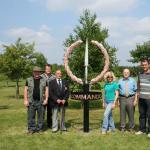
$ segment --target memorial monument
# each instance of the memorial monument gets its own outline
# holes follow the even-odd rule
[[[85,73],[84,80],[81,79],[75,76],[72,72],[69,66],[69,58],[74,49],[75,48],[79,46],[79,45],[83,43],[83,41],[81,40],[79,40],[72,44],[68,47],[64,56],[64,66],[68,76],[74,81],[83,86],[83,90],[81,91],[76,92],[72,91],[71,94],[71,99],[78,100],[83,100],[83,110],[84,108],[83,115],[83,119],[84,117],[83,124],[83,131],[85,132],[89,132],[89,101],[92,100],[96,100],[100,99],[101,93],[99,92],[93,92],[89,90],[89,85],[92,85],[103,79],[104,74],[106,73],[109,68],[109,56],[107,52],[107,51],[102,44],[97,41],[92,40],[91,43],[98,47],[99,48],[101,53],[104,55],[105,63],[103,70],[101,71],[99,75],[98,75],[90,81],[88,81],[88,67],[89,63],[88,46],[88,38],[86,39],[85,54],[84,64],[85,68]]]

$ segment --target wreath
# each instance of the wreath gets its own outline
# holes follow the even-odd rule
[[[68,64],[69,64],[69,57],[71,54],[74,48],[78,47],[82,42],[83,44],[83,41],[81,40],[79,40],[75,42],[68,47],[64,56],[64,67],[66,71],[68,76],[74,81],[80,84],[84,84],[83,83],[82,79],[79,78],[74,75],[71,70]],[[109,56],[107,52],[107,51],[102,44],[96,41],[92,40],[91,42],[92,44],[97,46],[100,49],[104,56],[105,60],[105,64],[103,69],[101,73],[100,71],[100,74],[95,77],[96,78],[91,79],[90,84],[93,84],[97,82],[102,79],[104,75],[107,71],[109,68]]]

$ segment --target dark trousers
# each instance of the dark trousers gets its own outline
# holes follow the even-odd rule
[[[139,130],[143,132],[146,132],[146,123],[148,120],[148,133],[150,133],[150,99],[144,99],[140,98],[139,101]]]
[[[133,129],[135,125],[134,124],[134,109],[135,111],[134,102],[134,98],[135,98],[134,96],[126,98],[126,97],[119,96],[121,97],[119,97],[120,105],[120,117],[121,129],[125,129],[126,127],[126,113],[127,113],[129,120],[129,129]]]
[[[30,103],[27,112],[28,110],[27,114],[28,112],[28,130],[31,131],[39,131],[43,130],[44,120],[44,108],[43,104],[39,101],[35,101],[31,103]],[[36,113],[37,115],[37,126],[36,123]]]
[[[52,108],[50,104],[50,100],[48,100],[47,109],[47,126],[50,127],[52,126]]]

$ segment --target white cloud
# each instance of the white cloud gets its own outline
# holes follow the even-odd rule
[[[138,44],[142,44],[147,41],[150,40],[150,36],[144,35],[136,35],[135,37],[131,38],[127,41],[125,43],[127,46],[134,47]]]
[[[82,6],[81,4],[81,8],[83,9],[85,8],[89,8],[89,9],[97,12],[101,12],[106,13],[111,12],[115,13],[113,12],[123,12],[131,9],[132,8],[136,7],[138,0],[125,0],[127,1],[121,0],[95,0],[93,3],[93,0],[89,0],[89,2],[85,1],[84,2]]]
[[[40,50],[44,50],[42,49],[45,48],[51,47],[52,44],[54,39],[53,38],[50,33],[50,29],[45,25],[42,25],[39,30],[40,31],[36,31],[32,29],[26,27],[14,28],[7,31],[6,33],[8,37],[16,38],[21,37],[23,40],[31,42],[35,42],[35,45],[36,43],[38,49]]]
[[[35,47],[38,51],[43,53],[47,59],[48,59],[49,63],[56,63],[60,64],[62,63],[63,49],[61,48],[62,44],[61,41],[56,40],[55,38],[51,36],[51,30],[48,26],[44,25],[42,25],[38,31],[33,30],[33,29],[25,27],[15,28],[10,29],[5,32],[5,36],[9,37],[10,38],[14,41],[19,37],[21,37],[23,41],[28,42],[35,42]]]
[[[47,8],[51,11],[60,11],[68,9],[73,9],[73,11],[79,10],[77,11],[82,11],[82,10],[87,8],[93,11],[106,13],[117,12],[122,12],[135,8],[137,5],[139,0],[125,0],[127,1],[121,0],[94,0],[96,1],[90,0],[80,0],[82,1],[74,0],[46,0],[46,4]]]
[[[58,11],[64,10],[70,6],[68,5],[70,5],[72,0],[47,0],[46,3],[47,8],[51,11],[57,11],[60,10]]]
[[[122,36],[123,37],[125,36],[132,37],[130,36],[134,37],[138,36],[142,37],[140,38],[141,40],[143,36],[144,37],[148,37],[146,36],[150,35],[150,25],[149,27],[150,21],[150,17],[136,18],[138,17],[105,17],[101,18],[97,18],[99,19],[97,20],[101,22],[103,27],[106,27],[109,31],[110,37],[117,38]],[[137,43],[139,41],[138,39]],[[133,38],[136,39],[138,38]]]
[[[150,34],[150,17],[144,17],[140,19],[138,18],[129,17],[131,18],[127,18],[124,20],[125,28],[128,32],[135,33],[137,33]]]
[[[136,33],[149,33],[150,31],[150,25],[149,27],[150,21],[150,17],[136,18],[138,17],[111,17],[113,16],[107,17],[107,16],[102,18],[98,18],[98,21],[102,22],[102,25],[108,28],[118,30],[125,30],[129,32]]]
[[[149,27],[150,21],[150,17],[146,17],[146,16],[142,18],[134,17],[113,17],[109,16],[111,17],[106,17],[98,18],[98,22],[99,20],[102,24],[102,26],[108,28],[109,32],[109,37],[107,40],[111,45],[117,47],[118,49],[117,55],[120,60],[121,58],[121,64],[130,64],[125,60],[128,60],[130,57],[130,50],[135,49],[137,44],[143,44],[143,42],[150,40],[150,25]]]

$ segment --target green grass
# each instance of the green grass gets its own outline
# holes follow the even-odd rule
[[[51,133],[51,129],[46,129],[43,134],[26,135],[26,127],[27,123],[26,122],[27,118],[26,109],[23,105],[23,99],[17,100],[14,98],[15,92],[15,83],[10,82],[8,87],[4,86],[4,82],[1,82],[0,85],[0,150],[60,150],[128,150],[149,150],[150,139],[148,139],[146,135],[139,136],[135,136],[134,134],[129,133],[121,134],[119,130],[118,131],[119,125],[119,110],[117,107],[114,111],[114,118],[117,129],[116,133],[112,133],[107,135],[102,135],[99,128],[102,121],[103,115],[103,111],[100,107],[98,108],[94,108],[96,104],[100,106],[100,102],[92,102],[94,107],[91,108],[90,113],[90,132],[85,134],[82,130],[83,111],[80,107],[80,102],[71,102],[66,114],[66,124],[68,128],[69,132],[63,133],[57,132],[59,133]],[[136,107],[135,119],[136,129],[138,128],[138,112]],[[21,82],[21,86],[20,90],[21,96],[23,93],[23,86],[24,82]]]

